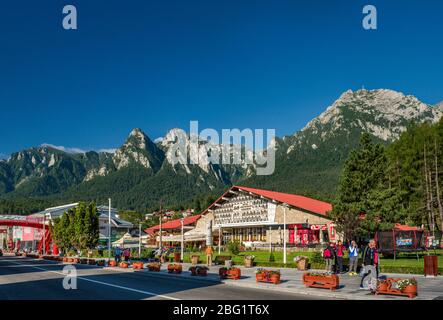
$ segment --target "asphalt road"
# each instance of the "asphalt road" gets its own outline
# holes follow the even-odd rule
[[[242,288],[200,280],[179,280],[175,278],[161,277],[145,272],[123,272],[108,270],[99,267],[84,265],[75,265],[77,274],[77,289],[66,290],[63,286],[63,279],[67,276],[63,272],[64,264],[51,261],[30,259],[21,257],[3,256],[0,260],[0,300],[21,300],[25,299],[50,300],[136,300],[147,299],[190,300],[295,300],[322,299],[312,296],[292,294],[261,289]]]

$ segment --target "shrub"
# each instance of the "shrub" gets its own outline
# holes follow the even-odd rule
[[[317,251],[315,252],[314,252],[311,259],[312,263],[319,264],[325,263],[324,262],[324,260],[321,253]]]
[[[271,251],[269,258],[269,262],[275,262],[275,257],[273,253]]]
[[[234,255],[238,255],[240,251],[240,243],[237,241],[233,241],[228,244],[228,250]]]

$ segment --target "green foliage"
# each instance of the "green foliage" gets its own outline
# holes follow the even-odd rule
[[[275,257],[273,252],[271,252],[269,256],[269,262],[275,262]]]
[[[234,255],[238,255],[240,251],[240,247],[241,245],[239,241],[232,241],[227,244],[227,247],[229,251],[230,252]]]
[[[317,251],[316,251],[312,254],[311,258],[311,262],[315,264],[320,264],[324,263],[324,258],[322,256],[321,252]]]
[[[384,178],[386,170],[386,157],[384,147],[379,144],[374,144],[368,134],[362,134],[359,147],[351,152],[345,163],[341,177],[337,196],[331,216],[337,224],[337,228],[339,232],[343,232],[346,240],[352,239],[356,234],[360,225],[360,221],[359,217],[361,213],[371,214],[374,207],[374,202],[377,202],[377,192],[372,192],[379,187]],[[371,221],[376,221],[376,219],[367,219]]]
[[[99,219],[96,205],[93,203],[88,204],[84,203],[80,203],[77,207],[71,209],[66,212],[59,218],[54,220],[52,228],[54,241],[60,249],[61,251],[65,253],[74,248],[78,251],[95,248],[98,242],[99,236]]]
[[[130,222],[134,225],[136,226],[139,225],[140,222],[143,222],[144,216],[143,214],[136,211],[119,211],[119,217],[124,220]]]

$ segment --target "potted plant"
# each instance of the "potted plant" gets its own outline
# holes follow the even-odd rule
[[[144,265],[143,262],[139,261],[135,261],[137,262],[133,262],[132,265],[133,269],[138,270],[143,269]]]
[[[387,281],[385,280],[378,280],[377,286],[377,290],[382,291],[387,291],[388,289],[388,285],[389,285]]]
[[[103,260],[98,260],[97,262],[97,266],[104,266],[105,265],[105,261]]]
[[[309,261],[308,257],[304,256],[296,256],[294,259],[295,264],[296,262],[297,268],[297,269],[303,271],[307,270],[308,261]]]
[[[192,276],[207,276],[207,272],[209,269],[208,267],[204,266],[193,266],[189,268],[189,272],[190,271]]]
[[[129,267],[129,263],[125,261],[121,261],[123,262],[120,262],[119,266],[120,268],[124,268],[125,269]]]
[[[96,260],[94,259],[88,259],[88,264],[91,265],[95,265],[96,264]]]
[[[394,295],[407,296],[411,299],[417,295],[417,282],[415,278],[409,279],[399,279],[389,278],[386,280],[387,288],[383,286],[378,286],[374,294],[389,294]]]
[[[171,263],[170,265],[169,263],[167,267],[168,273],[175,273],[180,274],[182,271],[182,265],[177,263]]]
[[[147,265],[149,271],[153,271],[158,272],[160,271],[161,267],[160,263],[154,262],[152,262]]]
[[[417,293],[417,281],[413,278],[411,279],[404,279],[397,281],[398,285],[398,289],[404,293],[410,295],[416,295]]]
[[[233,267],[229,268],[223,267],[219,269],[219,275],[221,279],[226,279],[226,278],[230,279],[237,280],[241,278],[241,269],[239,268]]]
[[[256,281],[259,282],[263,281],[265,276],[265,272],[264,269],[260,268],[258,268],[255,272],[256,277]]]
[[[312,272],[306,272],[303,276],[303,282],[306,287],[324,288],[326,289],[335,290],[339,285],[339,279],[337,275],[333,274]]]
[[[244,266],[248,268],[251,268],[253,266],[253,262],[255,258],[255,256],[251,255],[246,255],[244,258]]]
[[[275,284],[281,283],[280,282],[280,271],[270,271],[270,282],[274,283]]]
[[[193,265],[197,265],[199,261],[199,255],[191,255],[191,262]]]

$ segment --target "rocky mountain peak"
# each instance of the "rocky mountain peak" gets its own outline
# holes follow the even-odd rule
[[[300,136],[300,133],[307,132],[311,134],[319,135],[324,141],[327,137],[335,135],[337,131],[350,131],[354,128],[367,132],[385,141],[391,141],[397,138],[400,134],[406,130],[407,126],[410,121],[423,122],[434,122],[439,120],[443,114],[442,109],[433,107],[418,100],[416,97],[392,90],[386,89],[381,89],[371,90],[362,89],[355,91],[349,90],[345,92],[330,106],[321,114],[316,118],[311,121],[298,133],[294,136]]]
[[[124,145],[117,149],[113,157],[113,161],[117,169],[120,169],[128,166],[132,163],[140,164],[146,168],[157,170],[160,168],[164,157],[163,151],[159,149],[141,129],[136,128],[131,131]]]

